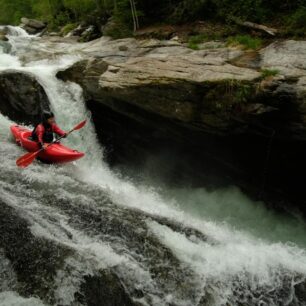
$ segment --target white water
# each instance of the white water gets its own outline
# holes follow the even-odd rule
[[[65,268],[58,271],[56,282],[56,299],[58,304],[67,305],[73,301],[74,294],[78,289],[82,277],[88,274],[93,275],[97,269],[118,266],[122,276],[128,284],[135,284],[149,294],[153,305],[165,305],[172,303],[179,305],[192,305],[199,300],[204,291],[211,290],[215,299],[211,305],[221,305],[231,298],[238,285],[244,286],[246,296],[248,290],[261,292],[273,290],[282,287],[282,283],[286,277],[296,283],[306,277],[305,227],[304,223],[281,218],[267,211],[264,207],[249,200],[238,191],[233,189],[210,192],[204,190],[176,190],[163,196],[150,187],[134,185],[131,181],[122,178],[111,170],[103,160],[103,149],[98,143],[90,117],[83,102],[81,89],[76,84],[60,82],[55,76],[56,71],[64,69],[82,57],[79,53],[30,62],[24,65],[15,55],[0,54],[0,70],[13,69],[35,75],[46,91],[60,126],[67,130],[85,118],[89,119],[87,126],[63,142],[86,153],[86,157],[74,164],[59,167],[44,165],[37,162],[19,173],[14,160],[24,152],[9,140],[9,130],[10,120],[0,115],[0,130],[1,152],[0,168],[7,173],[18,173],[20,181],[11,186],[11,182],[2,177],[0,183],[0,199],[16,209],[30,221],[33,233],[64,245],[77,251],[80,257],[67,259]],[[96,210],[98,215],[103,211],[91,193],[105,192],[117,204],[125,208],[134,208],[159,217],[165,217],[202,232],[208,238],[207,242],[185,235],[155,221],[146,221],[149,233],[170,249],[182,264],[194,273],[195,297],[183,296],[178,292],[166,293],[159,292],[147,268],[135,260],[129,249],[120,254],[110,245],[101,241],[98,236],[73,228],[68,221],[69,217],[62,211],[55,207],[40,204],[40,199],[47,194],[56,198],[58,202],[68,200],[78,203],[85,210]],[[41,305],[39,300],[20,297],[11,283],[5,287],[0,295],[0,305]],[[39,47],[39,39],[24,35],[17,29],[9,39],[15,50],[25,46],[29,49],[32,43]],[[251,299],[259,305],[285,305],[295,298],[293,289],[290,297],[285,300],[272,294],[263,298],[259,295]],[[80,180],[89,185],[87,193],[81,192]],[[41,190],[37,189],[25,189],[26,185],[41,186]],[[67,238],[67,232],[72,234],[73,239]],[[69,267],[76,267],[72,275]],[[237,301],[244,302],[237,297]]]

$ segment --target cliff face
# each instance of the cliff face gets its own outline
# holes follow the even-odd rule
[[[250,194],[286,209],[293,209],[283,202],[292,203],[305,213],[303,179],[306,168],[305,156],[306,150],[305,116],[306,88],[306,42],[298,41],[276,42],[258,52],[251,52],[227,47],[219,42],[212,42],[201,45],[201,50],[194,51],[176,41],[160,41],[156,40],[142,41],[131,39],[111,41],[101,39],[86,45],[82,51],[90,57],[57,74],[60,79],[75,81],[81,85],[101,139],[109,148],[109,155],[116,161],[133,161],[137,164],[146,162],[147,154],[172,156],[163,167],[168,174],[172,174],[178,180],[185,177],[194,177],[197,184],[222,185],[237,184]]]

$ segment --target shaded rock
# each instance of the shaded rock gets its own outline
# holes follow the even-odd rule
[[[86,276],[81,286],[79,295],[77,294],[79,301],[83,304],[90,306],[95,306],[99,305],[108,306],[132,306],[137,304],[133,302],[121,283],[120,278],[110,271],[106,270],[101,271],[100,275],[94,276]]]
[[[11,44],[8,41],[7,43],[7,39],[5,36],[5,39],[1,40],[1,35],[0,37],[0,48],[1,48],[3,53],[5,53],[9,54],[11,52],[12,48]]]
[[[42,86],[38,83],[34,77],[29,75],[18,72],[5,72],[0,74],[0,111],[14,121],[22,123],[35,124],[40,115],[42,109],[49,109],[49,103],[48,98]]]
[[[4,42],[8,41],[8,37],[7,39],[6,35],[0,34],[0,41],[4,41]]]
[[[79,35],[81,36],[79,40],[79,41],[83,42],[87,42],[98,38],[101,37],[101,34],[95,26],[92,25],[88,27]]]
[[[28,33],[32,35],[39,33],[39,30],[36,29],[28,26],[26,25],[25,24],[22,28]]]

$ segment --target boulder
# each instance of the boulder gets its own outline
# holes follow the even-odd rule
[[[39,120],[42,109],[49,109],[49,103],[48,98],[43,88],[33,76],[18,72],[5,72],[0,74],[0,111],[14,121],[20,123],[35,124]]]
[[[46,28],[46,24],[40,21],[33,19],[29,19],[24,17],[22,18],[21,19],[21,23],[20,27],[21,27],[30,34],[34,35],[35,34],[39,33],[45,29]]]
[[[37,30],[41,30],[45,28],[46,26],[46,24],[45,23],[38,20],[33,19],[29,19],[24,17],[22,19],[21,17],[21,22],[26,26]]]

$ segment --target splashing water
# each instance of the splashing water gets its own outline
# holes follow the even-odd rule
[[[94,275],[99,269],[114,268],[129,292],[135,287],[146,294],[139,302],[148,305],[196,305],[201,303],[209,305],[285,305],[301,305],[295,293],[295,285],[304,282],[306,277],[305,226],[303,222],[294,223],[269,212],[262,206],[249,200],[236,189],[221,190],[210,192],[203,190],[172,190],[163,195],[146,186],[136,186],[130,181],[113,172],[103,160],[103,149],[98,143],[94,128],[83,100],[81,87],[73,83],[64,83],[55,77],[56,72],[71,65],[84,56],[76,52],[72,54],[57,56],[24,64],[17,56],[10,54],[0,54],[0,70],[12,69],[33,75],[45,89],[60,126],[68,130],[84,118],[88,119],[88,126],[63,140],[67,145],[87,153],[83,159],[73,164],[62,166],[44,165],[38,162],[20,172],[15,165],[15,159],[25,152],[11,141],[9,133],[10,120],[0,115],[0,200],[20,213],[31,225],[31,233],[36,237],[42,237],[74,251],[76,255],[67,258],[63,267],[56,272],[54,294],[55,304],[73,305],[74,295],[79,289],[82,278],[86,275]],[[17,279],[8,259],[0,251],[0,290],[0,305],[43,305],[42,301],[33,297],[23,297],[18,294]],[[45,48],[44,42],[23,33],[19,28],[10,27],[9,41],[20,54],[20,48]],[[138,252],[141,244],[134,246],[133,241],[143,233],[157,244],[150,252],[160,254],[154,258],[149,254]],[[95,215],[105,219],[103,224],[117,222],[123,226],[127,223],[135,235],[131,238],[119,236],[114,227],[101,226],[100,221],[95,221]],[[166,280],[153,274],[151,265],[170,271],[175,277]],[[187,288],[180,289],[174,279],[181,277],[185,280]],[[163,247],[170,251],[173,257],[162,257]],[[268,231],[277,231],[283,223],[284,229],[274,234]]]

